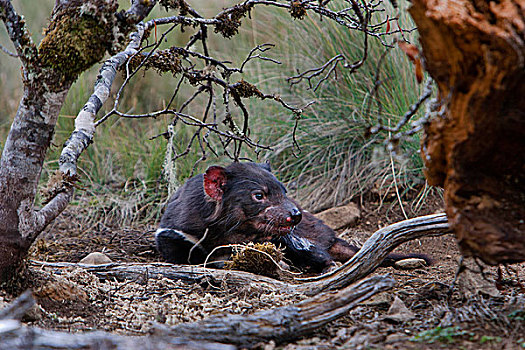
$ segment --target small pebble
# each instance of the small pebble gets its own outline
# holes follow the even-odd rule
[[[427,265],[426,261],[424,259],[414,258],[408,258],[406,259],[400,260],[394,263],[394,267],[399,269],[410,270],[419,268],[424,267],[428,266]]]
[[[100,252],[92,252],[82,259],[81,259],[79,263],[91,265],[99,265],[112,263],[112,260],[104,254]]]

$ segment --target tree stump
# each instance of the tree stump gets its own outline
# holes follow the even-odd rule
[[[509,263],[525,261],[525,21],[525,0],[506,0],[490,2],[474,0],[441,1],[429,0],[414,0],[410,12],[418,26],[426,69],[437,83],[439,90],[438,100],[442,112],[435,116],[426,127],[422,145],[422,152],[426,167],[426,175],[431,185],[444,186],[447,216],[464,254],[477,256],[488,264]]]

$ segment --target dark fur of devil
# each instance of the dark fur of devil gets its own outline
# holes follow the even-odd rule
[[[185,264],[199,264],[204,262],[206,258],[216,247],[251,242],[270,242],[284,247],[285,256],[295,267],[316,272],[325,270],[333,266],[335,261],[345,262],[357,252],[358,248],[337,237],[334,231],[311,213],[301,210],[297,203],[287,196],[285,187],[271,172],[269,165],[246,162],[242,163],[235,162],[226,167],[212,166],[204,173],[190,179],[173,194],[168,203],[155,236],[158,250],[167,262]],[[404,255],[390,254],[381,265],[386,266],[392,265],[395,261],[417,255]],[[232,250],[220,249],[211,256],[211,261],[227,259]]]

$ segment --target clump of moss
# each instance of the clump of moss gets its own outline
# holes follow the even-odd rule
[[[239,251],[232,254],[231,261],[226,262],[225,268],[250,272],[275,278],[279,276],[280,269],[277,263],[283,259],[283,252],[272,243],[268,242],[262,243],[256,243],[250,242]]]
[[[263,93],[258,90],[256,86],[247,82],[243,80],[241,80],[236,83],[232,85],[232,87],[238,95],[238,96],[243,98],[247,98],[255,96],[259,98],[264,99],[265,97]]]
[[[241,24],[241,19],[251,12],[252,7],[253,9],[253,4],[239,4],[218,15],[215,19],[221,21],[215,25],[214,31],[217,33],[221,33],[225,38],[230,38],[238,33],[238,29]]]
[[[181,56],[177,53],[176,48],[171,48],[169,49],[163,50],[156,52],[150,56],[148,58],[144,63],[143,66],[146,70],[149,69],[154,69],[157,73],[161,74],[166,72],[170,72],[174,75],[182,71]],[[145,58],[143,55],[137,55],[132,57],[130,61],[130,65],[131,69],[136,69]]]
[[[39,46],[39,58],[43,67],[52,69],[62,74],[62,78],[56,83],[60,85],[67,81],[74,81],[79,74],[103,58],[106,50],[110,49],[113,43],[113,29],[116,21],[115,12],[118,6],[117,2],[113,0],[93,0],[88,3],[81,1],[73,1],[55,11],[49,25],[44,32],[44,37]]]
[[[302,1],[292,1],[290,6],[290,10],[289,10],[292,17],[292,18],[302,20],[307,14],[307,12],[304,6],[301,2]]]

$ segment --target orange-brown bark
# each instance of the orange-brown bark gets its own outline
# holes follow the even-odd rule
[[[445,114],[432,120],[426,128],[422,144],[422,152],[427,169],[426,176],[431,184],[443,186],[445,190],[446,211],[464,254],[477,256],[489,264],[525,261],[525,4],[524,0],[483,1],[479,0],[414,0],[410,12],[419,29],[426,69],[438,84],[439,97],[445,108]]]

